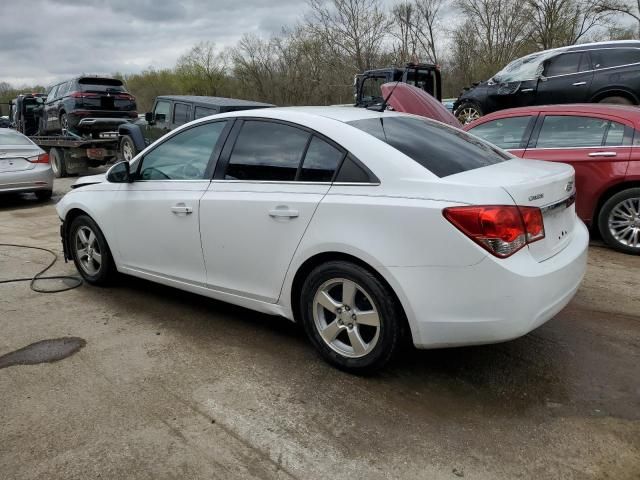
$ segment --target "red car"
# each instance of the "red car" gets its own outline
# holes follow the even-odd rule
[[[640,107],[603,104],[575,104],[526,107],[499,111],[485,116],[465,126],[465,130],[506,150],[519,157],[567,163],[575,168],[577,194],[576,209],[579,216],[587,225],[598,229],[606,243],[622,252],[640,254]]]

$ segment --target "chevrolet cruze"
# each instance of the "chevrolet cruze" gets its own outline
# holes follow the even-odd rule
[[[312,344],[331,364],[356,373],[378,369],[390,359],[406,333],[419,349],[498,342],[520,337],[550,319],[572,299],[585,272],[588,237],[584,224],[575,216],[574,168],[562,164],[521,160],[462,131],[437,122],[405,114],[344,107],[306,107],[233,112],[200,119],[175,130],[140,153],[131,163],[120,162],[105,175],[79,179],[75,186],[57,205],[65,254],[89,284],[106,284],[117,271],[301,322]]]

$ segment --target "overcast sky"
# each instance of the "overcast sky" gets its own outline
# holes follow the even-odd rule
[[[16,85],[48,84],[82,73],[106,74],[116,72],[137,72],[148,67],[172,67],[179,56],[200,41],[209,40],[220,46],[234,45],[243,34],[252,33],[267,36],[279,31],[281,26],[294,24],[307,11],[307,3],[303,0],[0,0],[0,80]]]

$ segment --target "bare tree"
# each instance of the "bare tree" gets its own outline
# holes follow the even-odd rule
[[[322,0],[310,0],[311,13],[309,19],[309,26],[326,41],[327,45],[333,50],[334,54],[343,55],[351,59],[354,68],[359,71],[371,68],[375,65],[389,28],[390,22],[380,5],[380,0],[331,0],[328,7]]]
[[[211,42],[201,42],[194,46],[190,51],[179,58],[176,67],[177,74],[184,78],[185,83],[189,84],[188,89],[192,94],[207,95],[217,95],[223,80],[225,67],[225,57],[220,53],[216,52],[215,45]]]
[[[548,49],[577,43],[597,27],[603,25],[611,13],[598,8],[597,0],[526,0],[533,14],[531,21],[532,31],[532,39],[540,49]]]
[[[426,52],[430,60],[434,63],[438,63],[438,57],[436,43],[436,37],[440,32],[441,15],[443,4],[443,0],[416,0],[416,8],[418,12],[418,20],[413,27],[420,33],[416,36],[422,47]]]
[[[617,13],[632,17],[637,22],[637,34],[640,39],[640,0],[600,0],[596,3],[596,7],[599,11]]]
[[[397,63],[405,63],[418,57],[418,44],[417,33],[421,27],[417,25],[419,22],[418,13],[415,5],[407,1],[403,1],[393,6],[391,12],[392,19],[394,26],[393,35],[397,40],[394,45],[394,55]]]

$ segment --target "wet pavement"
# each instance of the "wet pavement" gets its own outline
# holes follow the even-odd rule
[[[66,337],[64,338],[50,339],[38,341],[27,346],[6,354],[0,356],[0,369],[17,365],[33,365],[43,363],[49,363],[58,361],[68,357],[77,352],[86,345],[86,340],[76,337]]]
[[[337,371],[320,360],[295,324],[133,278],[122,278],[117,286],[107,289],[85,286],[62,294],[48,295],[32,293],[26,284],[0,285],[0,356],[42,339],[77,337],[87,340],[86,346],[60,362],[0,368],[0,478],[84,479],[89,478],[184,478],[515,479],[640,479],[640,258],[619,254],[595,244],[590,249],[589,269],[583,285],[570,305],[547,324],[518,340],[497,345],[424,351],[407,348],[382,374],[364,379]],[[23,205],[0,206],[0,242],[25,243],[59,249],[53,201],[44,205],[24,199]],[[0,279],[37,271],[49,258],[44,254],[0,248]],[[52,274],[75,274],[72,264],[54,266]]]

